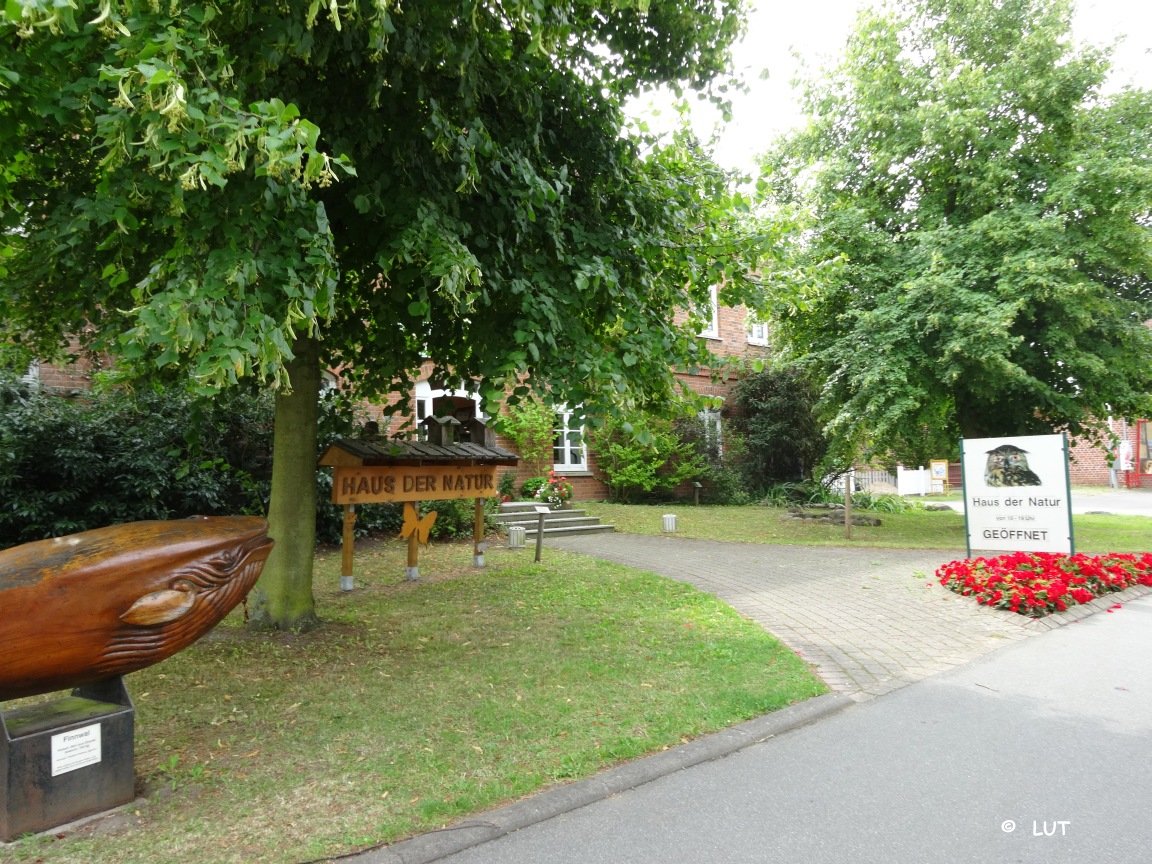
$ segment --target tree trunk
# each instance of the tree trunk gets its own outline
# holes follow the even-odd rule
[[[270,532],[275,544],[261,575],[249,598],[250,626],[257,629],[304,630],[317,625],[312,587],[315,541],[318,402],[321,376],[318,347],[315,340],[300,338],[294,346],[295,358],[287,364],[292,392],[277,394],[275,408],[272,483],[268,517]]]

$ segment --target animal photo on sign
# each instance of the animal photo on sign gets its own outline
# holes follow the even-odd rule
[[[988,451],[985,472],[985,481],[989,487],[1008,487],[1039,486],[1042,482],[1039,476],[1028,467],[1027,451],[1014,445],[1005,444]]]

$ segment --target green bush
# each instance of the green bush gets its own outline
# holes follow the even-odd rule
[[[613,419],[592,434],[591,443],[597,455],[597,463],[612,499],[624,503],[633,503],[646,497],[668,495],[683,482],[701,477],[707,472],[708,464],[693,443],[682,439],[671,421],[655,417],[635,418],[631,423]]]
[[[723,465],[708,466],[702,478],[703,487],[702,500],[707,504],[745,505],[751,503],[752,497],[748,491],[742,472],[736,468]]]
[[[0,495],[6,504],[0,511],[0,545],[7,546],[117,523],[149,519],[170,519],[193,515],[264,513],[270,481],[272,409],[270,397],[240,392],[208,402],[169,392],[109,393],[78,399],[29,393],[10,380],[0,386]]]
[[[526,399],[507,406],[502,413],[493,420],[494,427],[503,435],[510,439],[524,464],[531,470],[546,471],[552,462],[556,423],[556,414],[552,407],[534,399]]]
[[[918,502],[910,502],[898,495],[890,493],[874,493],[861,491],[853,493],[852,500],[852,506],[857,509],[868,510],[885,513],[903,513],[922,508]],[[843,495],[837,493],[836,500],[843,504]]]
[[[817,390],[809,379],[797,368],[771,369],[746,377],[737,384],[733,396],[739,411],[732,424],[734,431],[742,437],[745,446],[740,465],[754,493],[764,495],[773,484],[799,482],[811,479],[813,471],[827,452],[827,442],[815,413]]]
[[[520,489],[521,498],[526,500],[535,498],[536,493],[548,482],[546,477],[531,477],[524,481]]]
[[[429,534],[429,540],[449,540],[471,538],[473,534],[474,499],[452,499],[419,502],[417,509],[421,517],[430,511],[437,511],[437,517]],[[403,524],[403,503],[383,503],[368,505],[356,505],[355,537],[375,536],[384,537],[399,537]],[[319,543],[334,546],[342,543],[343,507],[329,503],[323,509],[324,488],[331,489],[331,477],[328,471],[320,474],[323,513],[317,522],[317,538]],[[499,501],[490,497],[485,504],[485,533],[493,533],[499,526],[496,516]]]
[[[836,495],[820,484],[813,481],[776,483],[767,488],[759,501],[766,506],[784,507],[803,506],[815,504],[824,504],[842,501],[842,496]]]
[[[444,540],[465,539],[473,537],[475,512],[474,499],[451,499],[420,502],[419,510],[421,516],[432,510],[438,513],[429,535],[431,540]],[[496,499],[488,498],[485,502],[485,534],[497,530],[498,524],[495,518],[498,506]]]
[[[701,501],[710,504],[739,505],[751,503],[752,499],[745,476],[743,455],[746,449],[742,438],[730,424],[726,427],[722,443],[714,433],[709,434],[709,430],[700,417],[681,418],[673,424],[678,439],[690,446],[705,466],[698,479],[702,482]]]

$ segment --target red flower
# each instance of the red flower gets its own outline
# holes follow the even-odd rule
[[[953,561],[941,566],[935,574],[942,585],[965,596],[973,596],[981,605],[990,605],[1035,617],[1066,610],[1070,605],[1090,602],[1094,597],[1140,584],[1152,586],[1152,553],[1141,554],[1115,553],[1099,556],[1015,552],[992,558],[981,558]]]

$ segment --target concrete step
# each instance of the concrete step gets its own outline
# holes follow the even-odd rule
[[[544,505],[526,504],[519,502],[503,503],[496,516],[497,520],[506,524],[536,524],[540,515],[534,507]],[[580,509],[575,508],[571,509],[556,509],[547,511],[544,516],[546,522],[578,518],[597,518],[587,516],[587,511]]]
[[[551,516],[545,518],[545,528],[576,527],[600,524],[600,520],[596,517],[582,515],[577,511],[564,511],[577,513],[577,515]],[[540,522],[537,517],[525,518],[505,519],[501,521],[505,528],[514,525],[519,525],[530,531],[535,530]]]
[[[519,523],[536,522],[540,514],[534,511],[502,511],[497,514],[497,520],[504,523]],[[551,510],[544,514],[546,521],[569,518],[596,518],[587,516],[587,511],[580,509],[564,509],[562,510]]]
[[[578,534],[599,533],[609,533],[614,531],[614,526],[601,524],[599,518],[587,515],[586,511],[579,509],[550,510],[544,514],[544,536],[570,536]],[[540,505],[535,502],[506,502],[501,504],[497,519],[505,529],[512,526],[524,527],[526,538],[535,539],[540,515],[535,508]]]
[[[508,514],[518,514],[529,513],[534,514],[536,506],[546,506],[538,501],[513,501],[500,503],[499,511],[501,515]],[[551,512],[565,512],[562,510],[555,510]]]
[[[571,536],[589,534],[614,533],[614,525],[599,523],[589,525],[582,525],[545,527],[544,533],[545,541],[550,537],[563,536]],[[526,539],[534,542],[536,535],[536,531],[534,527],[525,531]]]

